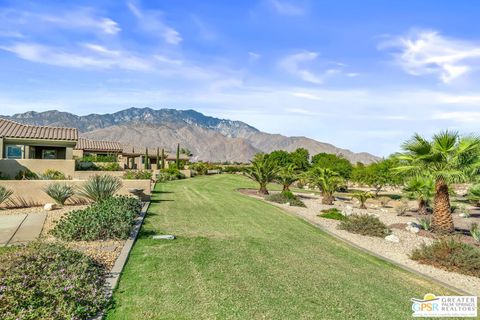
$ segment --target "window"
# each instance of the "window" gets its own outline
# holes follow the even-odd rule
[[[15,145],[7,145],[6,148],[6,157],[9,159],[22,159],[23,150],[23,146]]]
[[[55,150],[49,149],[45,149],[43,150],[42,151],[42,159],[57,159],[57,151]]]

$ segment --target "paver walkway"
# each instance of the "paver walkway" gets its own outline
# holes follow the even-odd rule
[[[0,246],[2,246],[27,243],[36,239],[40,236],[46,217],[46,213],[41,213],[39,214],[22,214],[14,215],[0,216]]]

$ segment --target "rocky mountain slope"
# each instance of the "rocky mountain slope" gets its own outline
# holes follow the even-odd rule
[[[355,153],[349,150],[338,148],[332,145],[304,137],[287,137],[282,135],[265,133],[245,123],[206,116],[193,110],[160,109],[156,110],[149,108],[131,108],[110,114],[78,116],[70,113],[53,110],[39,113],[34,111],[2,117],[27,124],[59,126],[76,127],[80,130],[82,136],[95,139],[112,140],[141,147],[146,146],[160,146],[171,150],[179,143],[193,152],[195,158],[199,160],[212,161],[231,161],[248,162],[256,152],[268,152],[279,149],[291,151],[301,147],[308,149],[311,155],[323,152],[341,154],[352,162],[361,162],[368,163],[380,159],[368,153]]]

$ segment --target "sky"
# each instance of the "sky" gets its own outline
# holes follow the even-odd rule
[[[0,114],[7,115],[29,111],[61,110],[81,115],[93,113],[109,113],[130,107],[193,109],[211,116],[243,121],[265,132],[305,136],[358,152],[364,151],[383,156],[399,150],[399,146],[415,132],[428,136],[445,128],[465,133],[477,132],[480,121],[480,25],[480,1],[397,0],[381,1],[368,0],[358,1],[283,0],[201,1],[174,0],[16,1],[0,0]]]

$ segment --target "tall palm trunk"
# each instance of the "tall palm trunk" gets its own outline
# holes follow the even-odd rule
[[[436,192],[434,200],[434,210],[432,220],[432,227],[433,231],[450,233],[454,231],[454,227],[453,218],[451,213],[450,202],[449,197],[448,186],[443,179],[437,179],[435,187]]]
[[[428,214],[427,206],[427,202],[422,198],[421,197],[418,201],[418,209],[417,211],[419,215],[424,215]]]

